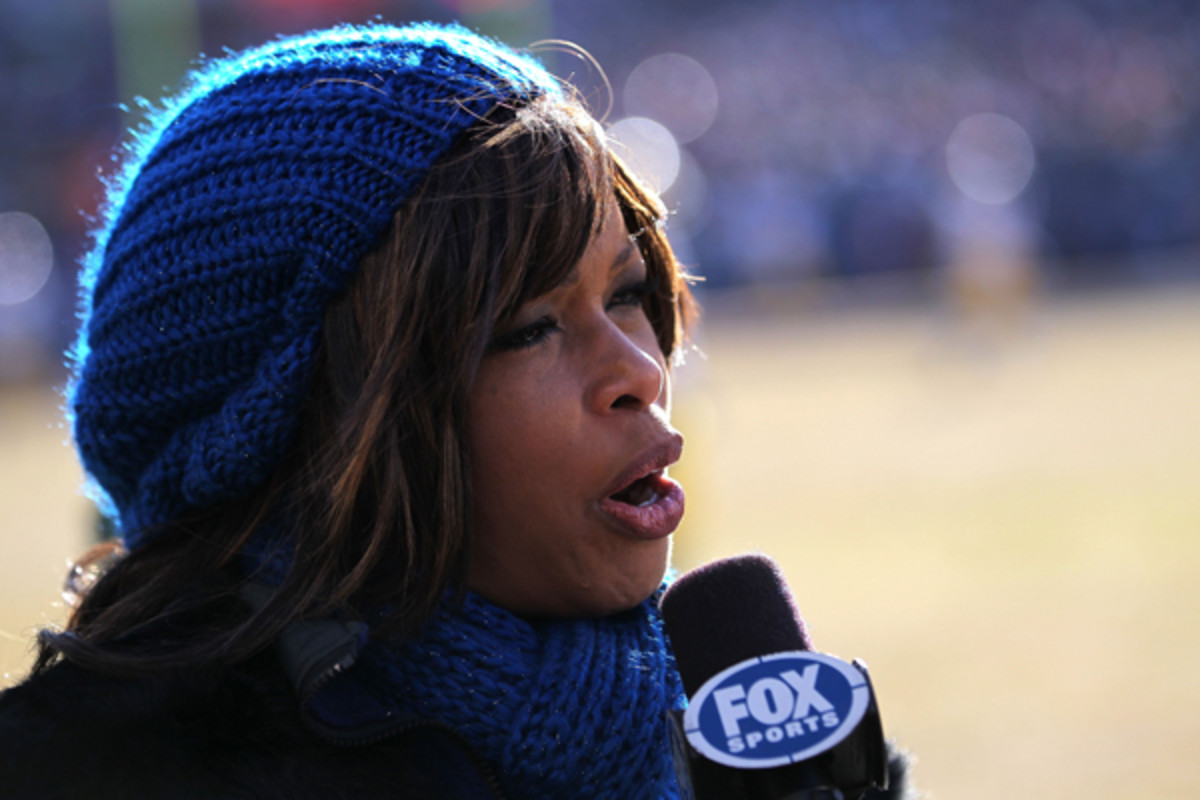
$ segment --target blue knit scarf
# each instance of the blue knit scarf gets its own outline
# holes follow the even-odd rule
[[[396,710],[447,723],[457,729],[496,770],[505,793],[512,797],[677,798],[678,792],[670,755],[666,713],[684,706],[684,694],[672,656],[666,646],[655,596],[628,612],[596,620],[528,622],[470,593],[461,610],[443,609],[422,635],[397,645],[374,640],[364,649],[354,670],[376,697],[384,697]]]

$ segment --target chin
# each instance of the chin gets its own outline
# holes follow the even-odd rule
[[[667,556],[651,564],[639,565],[637,569],[628,571],[618,580],[613,581],[608,592],[596,591],[592,593],[595,601],[590,613],[584,615],[595,617],[618,613],[634,608],[652,596],[661,587],[669,562],[669,550]]]
[[[468,587],[490,602],[527,619],[570,619],[599,618],[633,609],[653,595],[662,584],[670,559],[670,545],[667,539],[661,545],[641,550],[636,558],[608,559],[606,563],[592,563],[592,567],[555,580],[539,582],[525,574],[520,581],[498,570],[482,568],[478,561],[468,581]]]

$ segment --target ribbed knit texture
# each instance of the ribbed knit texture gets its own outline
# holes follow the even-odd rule
[[[373,640],[347,675],[386,707],[451,724],[496,770],[507,796],[518,798],[610,798],[626,800],[678,797],[678,790],[671,761],[665,714],[684,705],[684,696],[673,659],[665,643],[656,596],[631,611],[601,619],[528,622],[470,593],[461,611],[442,610],[423,635],[396,646]]]
[[[188,511],[246,494],[265,479],[290,443],[311,376],[324,309],[344,288],[363,256],[377,243],[394,214],[435,162],[469,126],[498,102],[560,93],[557,83],[534,61],[457,27],[375,25],[333,29],[281,41],[211,64],[194,74],[184,92],[156,114],[129,148],[123,170],[109,186],[106,207],[81,277],[83,326],[72,356],[76,370],[68,398],[75,438],[96,500],[107,514],[116,516],[127,545],[136,547],[151,529]]]

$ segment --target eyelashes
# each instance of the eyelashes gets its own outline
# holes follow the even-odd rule
[[[512,351],[530,348],[544,341],[561,329],[558,319],[552,315],[545,315],[527,324],[502,333],[494,337],[489,347],[490,351]],[[614,292],[605,308],[610,311],[626,308],[640,308],[657,290],[660,282],[656,275],[624,285]]]
[[[632,306],[640,306],[657,291],[660,282],[658,276],[649,276],[642,280],[631,283],[615,292],[608,305],[609,308],[623,305]]]
[[[553,317],[547,316],[539,319],[532,323],[495,337],[492,341],[490,349],[494,351],[508,351],[519,350],[531,347],[543,341],[559,329],[557,321]]]

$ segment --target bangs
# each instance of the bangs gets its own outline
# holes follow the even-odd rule
[[[520,106],[501,105],[477,122],[433,170],[412,198],[401,208],[376,266],[393,276],[394,326],[419,339],[428,374],[450,379],[462,366],[467,387],[497,328],[506,326],[523,305],[565,283],[602,227],[615,199],[626,230],[634,237],[656,289],[644,303],[664,356],[672,356],[692,318],[692,297],[663,230],[664,210],[656,195],[643,186],[609,148],[603,129],[579,103],[542,97]]]
[[[639,181],[609,146],[600,125],[580,106],[542,99],[520,109],[505,109],[501,121],[483,123],[475,136],[476,153],[489,152],[488,164],[496,170],[493,199],[499,205],[488,234],[492,242],[504,243],[505,251],[497,260],[494,301],[483,315],[491,329],[504,325],[526,303],[549,292],[568,280],[592,240],[599,234],[614,199],[626,230],[633,236],[657,289],[646,301],[646,310],[663,353],[669,357],[685,335],[694,311],[686,276],[676,261],[664,231],[665,210],[657,196]]]
[[[541,100],[515,112],[512,122],[498,131],[492,143],[496,148],[497,161],[508,168],[501,197],[506,207],[500,217],[507,221],[506,229],[493,231],[497,241],[506,242],[508,251],[500,262],[496,299],[489,321],[493,327],[511,318],[523,304],[549,292],[567,280],[604,223],[613,194],[613,172],[600,126],[580,108]]]

